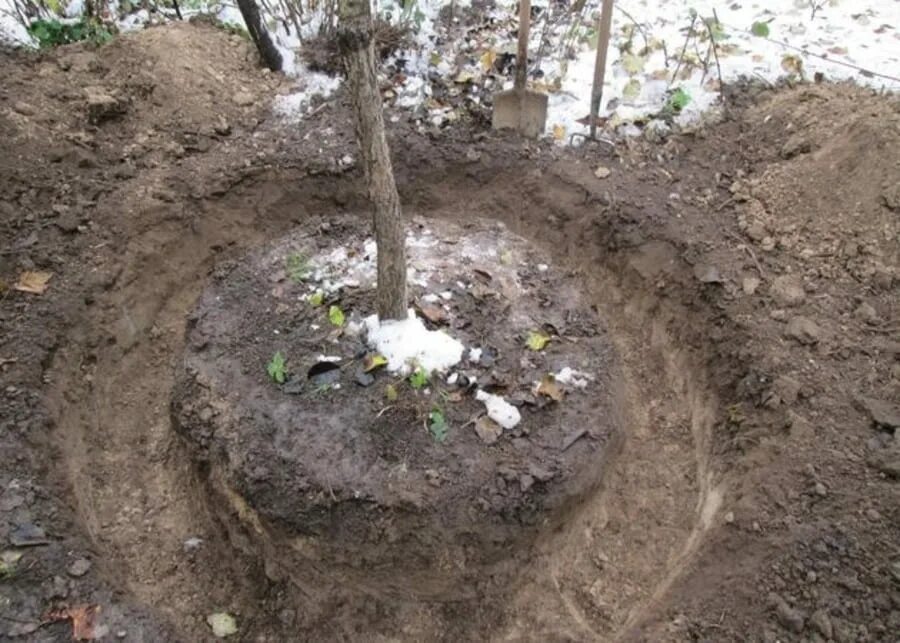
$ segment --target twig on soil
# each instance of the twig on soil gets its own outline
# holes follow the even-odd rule
[[[376,415],[377,418],[380,418],[384,413],[393,408],[394,408],[395,405],[388,405],[380,410]]]

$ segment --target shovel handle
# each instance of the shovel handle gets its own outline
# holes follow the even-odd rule
[[[531,11],[531,4],[530,0],[520,0],[519,5],[519,21],[517,58],[515,82],[514,86],[516,90],[524,90],[527,83],[528,45]]]
[[[590,112],[590,136],[593,140],[596,136],[596,123],[602,99],[608,48],[610,40],[612,15],[614,0],[603,0],[600,16],[598,20],[598,40],[591,97]]]

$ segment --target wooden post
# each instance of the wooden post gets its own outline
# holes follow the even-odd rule
[[[249,34],[257,48],[265,65],[272,71],[280,71],[283,63],[281,54],[275,46],[262,21],[259,10],[255,0],[237,0],[237,4],[243,18]]]
[[[377,250],[377,283],[376,304],[380,320],[401,320],[407,318],[407,296],[405,235],[402,219],[400,201],[394,178],[389,150],[385,135],[382,103],[377,81],[370,0],[340,0],[339,10],[338,43],[346,70],[350,96],[355,116],[356,132],[370,200],[372,204]]]
[[[598,23],[598,37],[590,109],[590,138],[596,138],[596,123],[602,99],[603,87],[609,42],[610,38],[613,4],[614,0],[603,0],[601,12]]]

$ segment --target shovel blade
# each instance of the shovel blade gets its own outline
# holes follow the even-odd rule
[[[495,94],[494,99],[492,125],[494,129],[517,129],[522,135],[532,138],[538,138],[544,131],[547,117],[548,97],[544,94],[532,91],[518,91],[514,89]]]

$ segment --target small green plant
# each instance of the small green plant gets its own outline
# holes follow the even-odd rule
[[[109,27],[98,21],[81,19],[75,22],[62,22],[56,18],[48,19],[41,19],[33,20],[28,27],[29,34],[37,40],[39,47],[44,49],[81,41],[88,41],[99,46],[111,41],[114,34]]]
[[[285,268],[289,279],[295,283],[301,283],[308,277],[311,271],[307,257],[301,253],[293,253],[288,255],[285,261]]]
[[[751,29],[751,33],[755,36],[765,38],[769,36],[770,32],[769,24],[766,22],[759,21],[753,23]]]
[[[680,113],[691,101],[691,94],[683,88],[679,87],[672,92],[668,97],[665,108],[676,114]]]
[[[339,327],[343,326],[345,321],[345,317],[344,313],[340,307],[336,305],[331,305],[328,312],[329,320],[333,326]]]
[[[284,355],[278,350],[267,365],[267,372],[271,379],[277,383],[282,384],[285,382],[287,373],[286,370],[286,361]]]
[[[443,412],[439,409],[435,408],[429,413],[428,420],[429,420],[428,427],[429,431],[436,442],[442,443],[447,439],[448,426]]]
[[[308,301],[313,307],[317,307],[323,305],[324,301],[324,291],[318,290],[312,294],[308,297]]]
[[[409,379],[410,384],[415,390],[419,390],[425,387],[429,381],[429,374],[419,366],[410,374]]]

